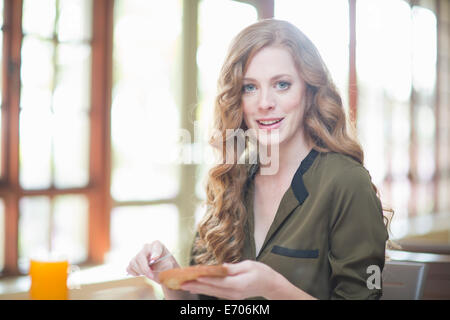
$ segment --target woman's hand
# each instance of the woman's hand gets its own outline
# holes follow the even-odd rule
[[[187,282],[180,287],[192,293],[201,294],[234,300],[238,300],[253,297],[262,297],[269,298],[269,296],[276,288],[276,281],[281,275],[268,266],[262,263],[250,260],[246,260],[241,262],[233,264],[224,264],[228,270],[228,276],[223,278],[209,277],[201,277],[194,281]]]
[[[144,275],[158,283],[159,283],[156,271],[157,273],[166,270],[179,267],[178,263],[173,256],[155,263],[149,266],[149,261],[153,261],[158,259],[167,255],[171,255],[168,249],[159,241],[155,241],[145,245],[141,250],[130,262],[127,268],[127,272],[133,276],[137,276]]]
[[[165,246],[159,241],[155,241],[145,245],[141,250],[130,262],[126,272],[134,276],[146,275],[145,276],[160,284],[158,277],[159,272],[174,268],[179,268],[180,266],[176,260]],[[172,300],[177,300],[181,299],[184,300],[197,299],[197,296],[184,291],[176,290],[172,290],[163,285],[162,287],[165,299]],[[155,261],[160,258],[165,257],[167,254],[171,256],[149,266],[149,261]]]

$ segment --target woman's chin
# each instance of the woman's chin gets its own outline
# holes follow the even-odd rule
[[[258,145],[262,147],[272,147],[279,146],[280,143],[278,141],[274,141],[263,139],[258,139]]]
[[[269,131],[270,132],[265,132],[265,130],[262,130],[258,132],[258,136],[257,140],[259,145],[269,147],[269,146],[273,146],[274,147],[279,145],[282,141],[278,131],[277,129],[277,132],[273,132]]]
[[[280,139],[280,130],[278,129],[268,130],[261,129],[257,130],[257,136],[258,142],[266,144],[278,144]]]

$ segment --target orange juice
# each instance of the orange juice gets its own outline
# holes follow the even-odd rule
[[[34,300],[64,300],[68,299],[68,292],[67,281],[69,264],[67,260],[52,261],[36,260],[31,259],[30,264],[30,274],[31,280],[30,297]]]

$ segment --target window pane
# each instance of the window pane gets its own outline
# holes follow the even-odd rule
[[[34,254],[51,250],[66,255],[71,263],[79,263],[87,258],[88,207],[88,202],[85,196],[79,195],[65,195],[55,197],[52,202],[48,197],[43,196],[31,197],[25,197],[20,200],[19,233],[19,267],[22,272],[27,272],[29,265],[29,258]]]
[[[196,176],[196,195],[199,199],[204,200],[206,199],[206,188],[208,176],[208,173],[212,166],[206,163],[203,163],[197,167]]]
[[[23,272],[27,272],[29,267],[29,258],[35,253],[44,250],[49,250],[50,246],[50,218],[51,204],[48,197],[25,197],[20,200],[19,231],[19,241],[18,245],[19,249],[19,269]]]
[[[52,43],[47,41],[41,41],[34,37],[24,37],[21,52],[21,80],[22,84],[21,95],[21,108],[27,109],[31,108],[40,110],[49,108],[51,104],[51,99],[53,83],[54,71],[53,65],[52,63],[54,51]]]
[[[179,126],[178,87],[180,69],[179,64],[179,52],[181,32],[181,1],[175,0],[158,2],[158,10],[155,10],[155,3],[148,1],[125,0],[116,2],[115,7],[114,36],[114,73],[113,98],[111,120],[113,165],[111,187],[112,196],[117,200],[143,200],[174,197],[178,190],[178,166],[167,159],[176,147]]]
[[[0,20],[0,25],[3,26],[3,7],[4,9],[3,1],[1,1],[0,4],[0,13],[1,11]]]
[[[409,200],[412,194],[411,189],[411,185],[407,177],[408,176],[402,176],[395,179],[392,183],[391,192],[392,192],[390,205],[394,208],[395,212],[395,220],[400,220],[408,217],[409,204]],[[394,231],[394,235],[397,236],[397,235]]]
[[[435,85],[436,75],[437,49],[437,24],[435,14],[430,10],[415,5],[412,10],[413,42],[413,56],[412,60],[413,64],[413,74],[414,88],[429,95],[433,94]]]
[[[51,184],[51,154],[52,144],[51,140],[52,124],[52,117],[50,109],[51,105],[51,94],[53,83],[53,68],[52,64],[53,54],[53,47],[51,42],[43,41],[31,36],[24,38],[21,52],[22,56],[21,75],[22,86],[21,93],[20,132],[20,181],[23,188],[33,189],[34,188],[48,188]]]
[[[435,147],[435,116],[432,108],[427,105],[419,105],[417,108],[417,125],[416,130],[417,134],[418,152],[417,151],[418,163],[417,170],[419,180],[424,181],[432,181],[435,170]]]
[[[414,6],[412,10],[413,44],[413,64],[412,68],[414,88],[416,92],[416,110],[415,119],[417,138],[417,172],[420,185],[419,187],[428,192],[418,198],[418,213],[423,214],[431,212],[433,208],[433,197],[434,191],[431,186],[433,177],[435,173],[435,153],[436,121],[434,112],[435,98],[434,96],[436,80],[437,40],[436,18],[433,12],[422,7]]]
[[[257,10],[251,5],[230,0],[201,0],[199,7],[199,33],[197,57],[198,73],[199,106],[197,109],[197,118],[199,122],[195,129],[195,135],[202,141],[194,141],[202,144],[200,158],[202,160],[200,164],[197,168],[196,191],[197,196],[201,199],[205,199],[205,180],[209,169],[212,163],[212,150],[208,143],[208,136],[214,109],[214,102],[217,91],[217,80],[229,46],[233,38],[243,29],[257,20]],[[230,18],[234,21],[230,25]]]
[[[390,96],[397,100],[404,101],[409,99],[411,84],[411,28],[410,7],[404,0],[383,0],[374,2],[370,0],[357,1],[357,66],[359,82],[365,85],[371,84],[373,87],[384,90]]]
[[[54,162],[54,183],[57,188],[82,187],[87,185],[89,181],[89,160],[88,156],[89,152],[89,118],[87,114],[81,113],[71,113],[57,112],[54,116],[54,122],[55,126],[53,134]]]
[[[61,252],[67,255],[71,263],[78,263],[87,259],[88,225],[88,201],[86,197],[82,195],[67,195],[63,196],[59,196],[54,198],[54,216],[53,225],[54,227],[52,237],[53,249],[58,252]]]
[[[87,40],[91,38],[92,30],[92,12],[93,0],[59,0],[59,8],[58,31],[58,39],[61,41],[76,41]]]
[[[380,190],[388,195],[397,217],[406,217],[412,214],[427,214],[433,210],[434,188],[432,182],[435,171],[435,128],[434,100],[436,69],[436,18],[430,10],[415,6],[411,9],[410,5],[406,0],[384,1],[357,0],[357,63],[359,96],[358,115],[358,127],[360,136],[366,155],[366,165],[370,171],[375,184],[386,183]],[[415,141],[411,140],[411,130],[414,130]]]
[[[206,205],[205,205],[202,203],[201,203],[197,205],[195,213],[195,227],[197,227],[200,222],[203,218],[206,213]],[[197,228],[194,229],[197,230]]]
[[[425,215],[433,213],[434,199],[434,194],[435,190],[433,181],[421,181],[416,186],[417,190],[416,194],[417,196],[416,200],[417,204],[417,215]]]
[[[199,43],[198,47],[197,60],[199,71],[199,87],[200,95],[203,101],[208,101],[208,105],[204,109],[213,110],[213,103],[216,93],[216,89],[219,72],[232,39],[244,28],[257,21],[257,13],[255,8],[251,5],[229,0],[201,0],[199,8]],[[230,16],[233,20],[233,24],[229,24]],[[227,25],[226,29],[223,25]]]
[[[2,271],[4,267],[5,257],[5,250],[4,252],[5,246],[5,217],[4,202],[2,198],[0,198],[0,271]]]
[[[161,241],[169,250],[175,254],[177,253],[178,229],[178,211],[175,205],[156,205],[152,206],[117,207],[113,209],[111,213],[111,250],[109,254],[108,260],[113,261],[117,261],[121,263],[127,262],[141,250],[144,244],[157,240]]]
[[[89,110],[90,104],[90,78],[91,56],[91,51],[90,46],[82,44],[60,44],[57,48],[58,71],[56,79],[56,85],[53,99],[54,109],[64,109],[70,111],[84,111]]]
[[[81,187],[87,185],[89,178],[89,162],[88,155],[89,149],[89,119],[87,114],[81,113],[70,113],[58,112],[53,115],[50,111],[22,110],[20,114],[20,180],[22,187],[27,189],[46,188],[50,187],[52,181],[57,188]]]
[[[50,110],[25,109],[20,112],[20,173],[20,182],[22,187],[27,189],[42,188],[50,188],[52,175],[51,170],[52,136],[53,119]]]
[[[417,155],[417,171],[418,177],[417,196],[417,215],[424,215],[432,213],[434,209],[434,203],[435,185],[433,179],[435,174],[436,122],[434,110],[435,98],[437,47],[437,34],[436,17],[432,11],[415,5],[412,10],[413,38],[413,78],[414,88],[417,92],[417,96],[418,104],[416,110],[416,126],[418,148]]]
[[[358,133],[365,152],[366,165],[376,185],[380,185],[388,172],[387,161],[390,157],[389,149],[394,151],[394,164],[391,169],[394,179],[405,179],[409,166],[409,158],[410,106],[409,101],[412,81],[411,74],[411,27],[410,6],[403,0],[383,0],[379,1],[357,0],[357,22],[356,61],[358,76],[359,101],[358,106]],[[404,182],[398,184],[404,187]],[[401,193],[406,194],[406,190]]]
[[[0,92],[0,179],[3,175],[3,167],[2,163],[3,159],[3,155],[2,153],[3,149],[2,142],[3,144],[2,132],[3,134],[2,121],[3,123],[2,116],[2,112],[3,114],[2,107],[2,92]],[[3,15],[4,14],[3,9],[3,1],[0,1],[0,25],[2,28],[0,34],[0,61],[3,61],[2,53],[3,53]],[[3,75],[3,63],[0,63],[0,75],[2,75]],[[2,261],[2,252],[3,248],[0,248],[0,262]],[[3,81],[2,76],[0,78],[0,88],[3,88],[2,79]],[[3,265],[3,264],[0,263],[0,269],[0,271]]]
[[[54,26],[54,22],[56,10],[56,5],[55,0],[23,0],[23,24],[22,26],[24,34],[33,34],[48,38],[52,38],[53,34]]]
[[[2,94],[0,91],[0,178],[3,174],[2,170],[3,168],[2,162],[3,158],[2,152],[3,148],[2,143],[3,143],[2,132],[3,132],[2,125],[2,112],[3,114],[2,107]],[[0,32],[0,61],[4,61],[2,59],[2,54],[3,48],[2,50],[3,38],[3,32]],[[3,13],[3,9],[2,6],[3,2],[0,1],[0,15],[4,14]],[[2,63],[0,63],[0,75],[4,74],[3,73],[2,67]],[[3,88],[1,76],[0,78],[0,88]]]
[[[25,36],[23,42],[21,76],[22,85],[21,92],[20,145],[20,177],[23,188],[47,188],[53,185],[58,188],[82,187],[88,184],[89,128],[91,46],[80,41],[90,40],[92,2],[86,0],[54,2],[25,1],[31,11],[36,2],[47,8],[58,6],[60,15],[51,14],[46,18],[53,19],[52,24],[44,27],[44,22],[31,16],[28,11],[24,16],[23,23],[28,32],[39,36]],[[59,19],[59,32],[72,43],[62,43],[41,39],[46,34],[54,34],[43,30],[55,28],[55,18]],[[70,12],[75,16],[70,18],[66,15]]]
[[[349,9],[347,0],[318,0],[314,1],[308,0],[275,0],[274,13],[275,18],[289,21],[297,26],[315,44],[331,74],[334,81],[340,92],[345,109],[348,110],[348,103],[349,37]],[[325,22],[328,27],[323,27]]]

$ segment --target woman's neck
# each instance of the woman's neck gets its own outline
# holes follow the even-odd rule
[[[278,161],[278,170],[273,174],[273,178],[280,178],[287,177],[291,178],[300,165],[303,159],[308,155],[312,148],[307,142],[302,131],[299,130],[290,140],[284,141],[278,145],[278,151],[272,146],[268,146],[269,152],[269,158],[273,161]]]

